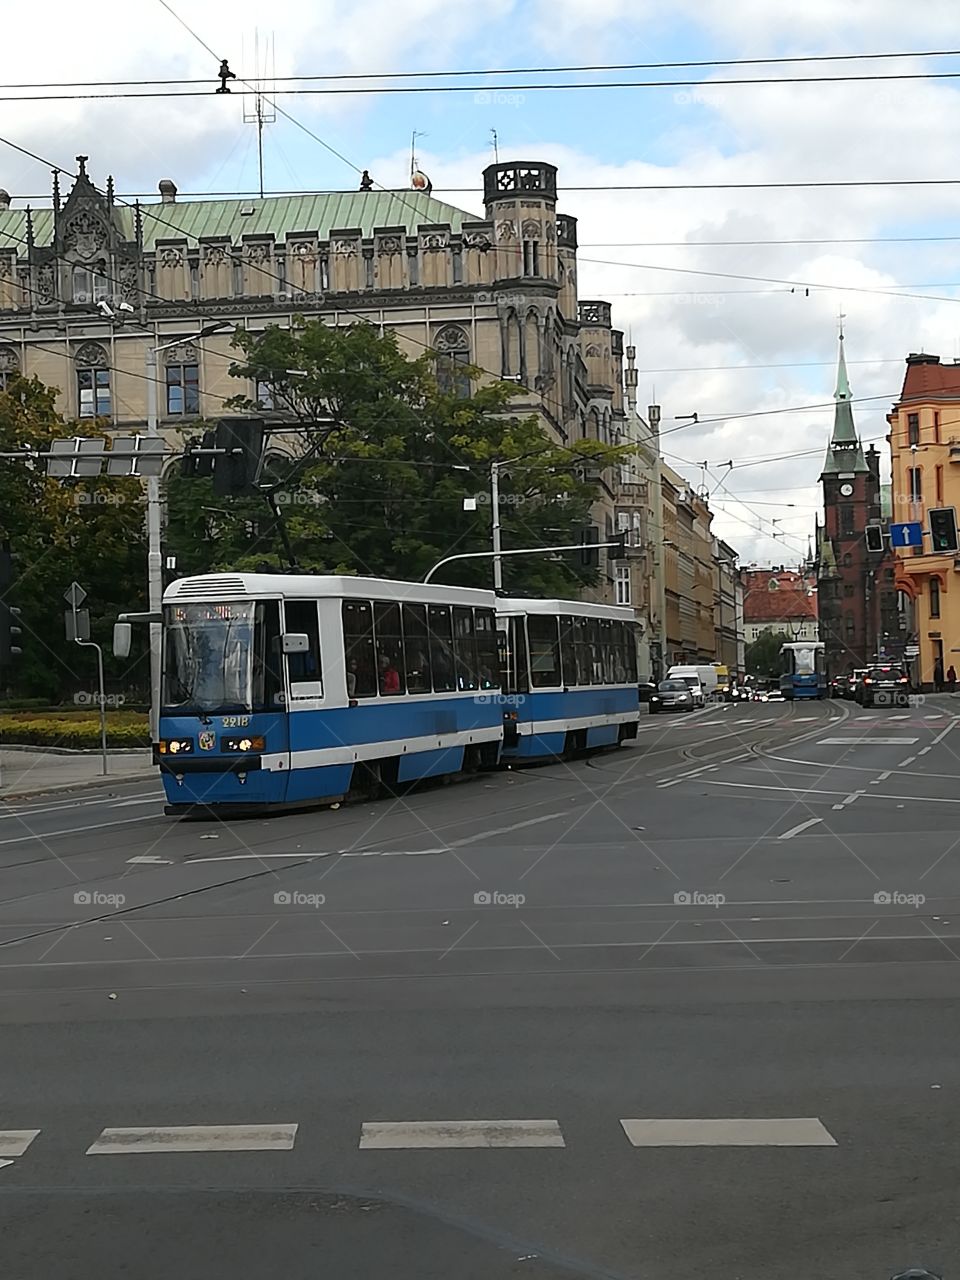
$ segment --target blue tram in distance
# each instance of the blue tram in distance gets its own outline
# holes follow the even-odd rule
[[[502,707],[493,695],[499,693],[494,592],[490,591],[357,577],[228,573],[178,579],[165,591],[163,605],[163,673],[160,727],[153,758],[161,770],[169,814],[266,810],[339,801],[353,791],[372,796],[396,785],[498,763],[503,734]]]
[[[562,600],[544,600],[500,597],[496,605],[501,657],[501,700],[504,704],[504,734],[502,760],[520,762],[568,755],[585,750],[617,745],[637,735],[639,712],[635,615],[631,608]]]
[[[783,644],[780,651],[784,669],[780,679],[780,690],[786,700],[806,698],[823,698],[827,696],[827,683],[825,671],[825,644],[819,641],[797,641]]]

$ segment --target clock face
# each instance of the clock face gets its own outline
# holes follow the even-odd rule
[[[854,490],[853,485],[845,483],[840,486],[840,491],[841,495],[847,497],[853,494]]]

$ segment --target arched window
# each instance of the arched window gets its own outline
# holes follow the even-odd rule
[[[532,309],[527,312],[525,323],[525,345],[526,369],[527,377],[532,380],[542,371],[541,362],[539,319],[536,311]]]
[[[521,371],[521,343],[520,320],[515,310],[510,309],[502,321],[503,365],[503,372],[507,375],[519,375]]]
[[[92,269],[84,266],[73,266],[71,278],[71,299],[74,304],[91,304],[96,303],[108,297],[110,290],[104,261],[98,261]]]
[[[437,352],[436,371],[438,386],[442,393],[460,398],[469,398],[471,391],[471,383],[467,370],[470,364],[470,346],[468,334],[460,325],[449,324],[442,327],[437,334],[434,341],[434,348]]]
[[[107,352],[101,344],[94,342],[84,342],[78,350],[74,359],[77,367],[78,416],[82,418],[109,417],[111,413],[110,369]]]
[[[0,391],[5,391],[10,380],[20,374],[20,360],[17,351],[11,346],[0,346]]]

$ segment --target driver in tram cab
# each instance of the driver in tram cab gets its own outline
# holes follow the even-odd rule
[[[385,695],[396,694],[400,693],[400,682],[399,673],[393,659],[385,653],[381,653],[379,658],[380,676],[380,692]]]

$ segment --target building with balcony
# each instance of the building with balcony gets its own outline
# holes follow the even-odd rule
[[[744,639],[746,644],[752,644],[766,632],[782,632],[792,641],[819,640],[816,580],[804,574],[778,565],[771,568],[749,568],[741,571]]]
[[[888,417],[892,467],[892,503],[895,521],[921,525],[921,546],[896,551],[895,586],[904,595],[909,645],[907,651],[915,683],[931,689],[938,660],[944,670],[960,665],[960,557],[955,550],[937,550],[931,535],[930,510],[960,507],[960,362],[944,364],[933,354],[909,354],[901,394]]]

